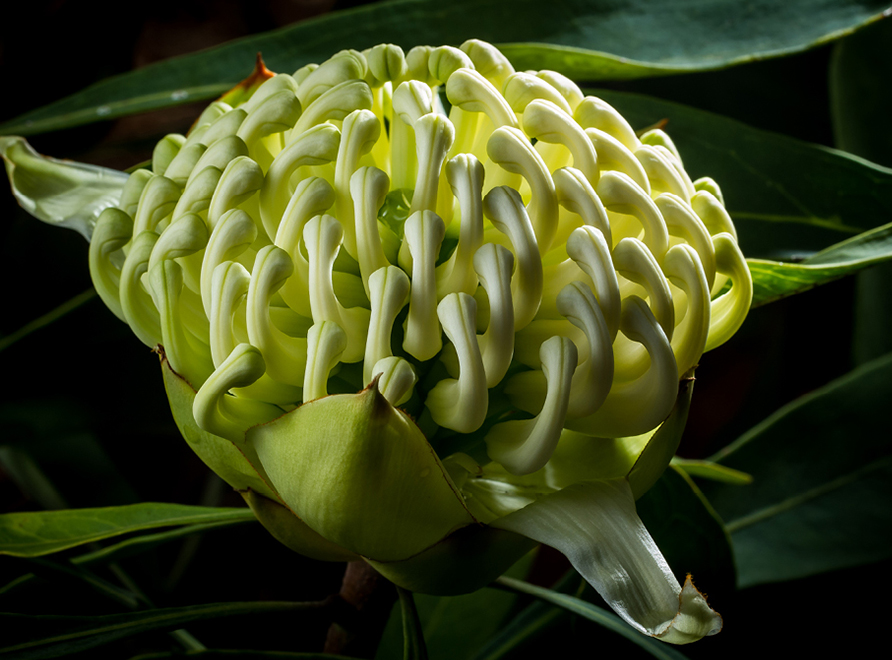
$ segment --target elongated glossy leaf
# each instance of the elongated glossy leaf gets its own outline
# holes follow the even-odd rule
[[[636,508],[641,519],[680,582],[689,574],[704,591],[713,596],[719,593],[729,593],[734,590],[736,576],[731,541],[715,511],[705,499],[698,487],[685,472],[673,465],[663,475],[653,488],[636,502]]]
[[[86,509],[17,513],[11,513],[0,516],[0,553],[22,557],[34,557],[53,553],[87,543],[143,530],[182,525],[205,523],[240,522],[253,519],[253,515],[248,508],[214,508],[161,503],[140,503],[124,506]]]
[[[493,589],[480,589],[474,592],[458,596],[436,596],[414,593],[414,598],[423,627],[425,643],[430,660],[467,660],[493,636],[502,630],[518,598],[515,594]],[[399,608],[395,608],[375,656],[379,660],[389,660],[400,657],[402,652],[401,618]],[[531,552],[509,569],[506,574],[520,578],[526,577],[536,552]],[[457,630],[461,631],[461,635],[456,635]]]
[[[752,482],[752,476],[746,473],[731,469],[726,466],[706,460],[688,459],[678,457],[674,457],[671,464],[691,476],[733,484],[742,485],[748,484]]]
[[[535,0],[457,0],[444,4],[436,0],[395,0],[308,20],[286,29],[242,39],[217,48],[150,66],[97,84],[76,95],[27,114],[0,126],[0,133],[32,134],[217,96],[249,73],[257,52],[262,52],[271,70],[290,73],[306,63],[322,61],[343,48],[365,49],[379,43],[396,43],[406,49],[418,44],[458,44],[473,37],[504,45],[505,53],[521,68],[552,68],[578,79],[618,79],[718,68],[750,60],[797,52],[838,37],[878,18],[887,5],[883,0],[799,0],[780,3],[766,0],[746,4],[727,0],[708,0],[698,3],[696,12],[681,0],[631,0],[620,5],[604,5],[580,0],[546,3]]]
[[[70,558],[71,563],[80,566],[103,565],[150,550],[159,545],[193,535],[207,532],[222,527],[226,527],[239,522],[221,522],[217,523],[192,525],[175,528],[154,534],[144,534],[132,537],[120,542],[96,551]],[[32,572],[21,576],[0,588],[0,596],[26,585],[36,577]]]
[[[831,115],[836,143],[840,148],[883,165],[892,167],[892,133],[877,128],[885,123],[890,111],[889,81],[892,76],[892,51],[888,47],[892,34],[892,21],[883,21],[841,41],[834,48],[830,69],[830,83]],[[892,263],[861,273],[857,278],[852,349],[853,358],[860,364],[892,351],[892,333],[888,332],[892,324]]]
[[[169,658],[195,658],[199,660],[357,660],[347,656],[323,653],[305,652],[267,651],[224,649],[208,649],[204,650],[194,650],[186,652],[177,651],[141,654],[130,660],[161,660]]]
[[[654,639],[637,634],[618,617],[610,612],[578,598],[508,577],[502,577],[497,580],[497,585],[509,590],[534,596],[556,606],[581,616],[625,637],[647,651],[651,656],[665,660],[683,660],[685,656],[666,644],[661,643]]]
[[[889,440],[888,411],[892,395],[892,354],[887,355],[786,406],[712,458],[721,463],[752,474],[754,482],[748,486],[731,486],[704,482],[704,490],[730,530],[738,567],[738,584],[743,587],[768,582],[793,579],[824,571],[878,561],[891,556],[892,512],[888,504],[892,495],[892,444]]]
[[[61,616],[0,613],[0,623],[5,631],[0,652],[7,660],[22,659],[50,658],[103,645],[125,637],[147,632],[173,630],[196,621],[257,614],[290,613],[303,616],[321,609],[319,603],[265,602],[231,602],[169,608],[103,616]]]
[[[472,656],[473,660],[497,660],[504,657],[517,656],[521,650],[527,648],[529,642],[547,634],[562,620],[571,616],[568,611],[553,606],[543,600],[535,599],[501,628]],[[550,589],[557,593],[572,593],[574,588],[581,591],[585,583],[575,570],[570,570]],[[496,588],[482,591],[511,596],[516,599],[520,597],[519,593],[494,584]]]
[[[29,322],[14,332],[0,338],[0,351],[4,350],[19,340],[44,327],[53,323],[97,297],[96,289],[90,288],[68,300],[40,317]]]
[[[647,127],[667,119],[665,130],[673,139],[692,178],[711,176],[720,185],[728,209],[738,230],[741,249],[746,257],[785,261],[798,261],[862,232],[888,223],[892,217],[892,171],[842,152],[749,127],[736,121],[681,105],[632,94],[598,91],[598,95],[614,105],[637,128]]]
[[[820,252],[799,263],[787,263],[762,260],[749,260],[748,264],[752,275],[754,292],[752,305],[755,307],[784,297],[798,293],[835,279],[854,273],[868,266],[892,259],[892,222],[858,235]]]
[[[552,607],[542,601],[536,601],[515,617],[493,637],[486,644],[477,654],[473,656],[473,660],[498,660],[519,649],[531,639],[546,632],[567,613],[559,608]]]
[[[892,21],[881,21],[865,30],[842,40],[835,46],[830,66],[831,116],[836,144],[840,148],[875,162],[892,166],[892,135],[887,131],[877,129],[887,121],[889,108],[888,85],[889,75],[892,70],[892,51],[887,47],[892,36]]]

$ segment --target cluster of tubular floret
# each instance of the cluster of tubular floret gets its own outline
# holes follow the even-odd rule
[[[542,468],[565,428],[601,438],[643,434],[659,425],[674,405],[680,377],[737,330],[749,307],[752,283],[720,191],[710,178],[691,181],[671,140],[659,129],[638,136],[615,109],[555,72],[516,72],[496,48],[473,40],[458,48],[378,46],[362,53],[343,50],[324,63],[271,77],[241,106],[212,103],[187,135],[169,135],[156,146],[151,168],[133,172],[117,207],[105,210],[97,222],[90,250],[91,273],[103,300],[149,346],[163,345],[171,366],[198,390],[193,413],[200,426],[223,437],[237,436],[274,406],[283,411],[327,394],[335,377],[361,389],[373,380],[394,406],[409,400],[421,374],[439,360],[449,374],[422,394],[435,425],[463,434],[480,430],[488,416],[488,389],[499,386],[526,418],[493,424],[486,436],[488,455],[518,475]]]

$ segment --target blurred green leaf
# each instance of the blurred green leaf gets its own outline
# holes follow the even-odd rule
[[[342,48],[364,49],[380,43],[395,43],[406,49],[419,44],[459,44],[472,37],[500,44],[518,68],[555,69],[577,79],[621,79],[726,67],[738,63],[797,52],[840,37],[879,18],[888,5],[882,0],[798,0],[781,3],[765,0],[743,4],[732,0],[713,0],[698,3],[695,10],[682,0],[636,0],[609,6],[578,0],[544,4],[536,0],[495,1],[455,0],[444,5],[436,0],[397,0],[324,15],[287,28],[234,41],[223,46],[159,63],[97,83],[80,93],[21,116],[0,126],[0,133],[28,135],[219,96],[251,71],[256,52],[262,52],[271,70],[289,73],[310,62],[321,62]]]
[[[222,527],[226,527],[239,523],[225,522],[207,524],[189,525],[153,534],[145,534],[133,537],[107,547],[88,553],[71,558],[71,563],[77,566],[103,565],[150,550],[162,544],[193,535],[200,534]],[[34,572],[20,576],[0,589],[1,596],[30,582],[36,577]]]
[[[91,288],[66,301],[54,309],[31,321],[14,332],[0,338],[0,351],[4,350],[13,344],[41,328],[51,324],[64,317],[84,304],[98,297],[95,289]]]
[[[162,660],[168,658],[197,658],[201,660],[357,660],[347,656],[323,653],[303,652],[267,651],[224,649],[207,649],[205,650],[178,651],[140,654],[129,659],[132,660]]]
[[[787,405],[711,458],[725,465],[752,474],[754,483],[743,487],[704,482],[703,489],[731,533],[738,570],[738,586],[746,587],[762,583],[793,579],[830,570],[878,561],[892,556],[889,539],[892,534],[892,511],[888,504],[892,495],[892,444],[889,440],[888,410],[892,395],[892,353],[864,366]]]
[[[137,495],[97,437],[95,418],[105,413],[78,406],[70,400],[33,393],[33,398],[0,404],[0,435],[8,446],[0,451],[0,461],[23,493],[46,509],[80,508],[104,504],[124,504],[137,501]]]
[[[788,263],[749,259],[748,263],[753,279],[753,307],[804,291],[819,285],[859,271],[869,266],[892,259],[892,222],[839,243],[808,258],[799,263]]]
[[[237,616],[282,613],[302,614],[305,621],[312,612],[323,610],[320,603],[262,602],[233,602],[194,605],[103,616],[61,616],[0,613],[0,621],[5,631],[0,652],[7,660],[51,658],[107,644],[119,639],[146,632],[175,630],[191,622]]]
[[[672,465],[680,469],[687,475],[731,484],[744,485],[752,482],[752,476],[746,473],[730,469],[726,466],[715,463],[707,460],[689,459],[683,458],[677,456],[672,459]]]
[[[730,540],[713,508],[688,475],[675,466],[670,466],[656,484],[636,502],[637,512],[681,584],[685,580],[686,574],[691,573],[697,584],[703,587],[706,592],[732,591],[735,581],[735,569]]]
[[[892,50],[888,47],[892,36],[892,21],[879,21],[867,29],[839,41],[834,48],[830,65],[830,75],[829,84],[834,135],[838,147],[874,162],[892,167],[892,135],[885,128],[892,110],[892,94],[889,89],[890,79],[892,75]]]
[[[470,658],[489,639],[503,628],[510,612],[517,600],[516,595],[499,590],[482,589],[465,595],[442,597],[416,593],[414,597],[422,624],[428,656],[431,660],[459,660]],[[379,660],[388,660],[398,656],[402,647],[402,637],[397,632],[399,616],[392,616],[376,655]],[[520,577],[526,576],[536,551],[527,554],[506,573],[511,576]],[[461,630],[461,635],[456,635],[456,630]]]
[[[530,595],[594,622],[628,639],[646,651],[653,657],[665,660],[682,660],[686,657],[670,646],[636,631],[618,617],[610,612],[578,598],[508,577],[501,577],[496,580],[495,586],[519,593]]]
[[[892,171],[842,152],[749,127],[739,122],[681,105],[643,96],[609,91],[596,91],[598,95],[613,105],[638,129],[667,120],[665,129],[677,146],[688,172],[694,179],[705,176],[714,178],[721,187],[726,205],[737,227],[742,251],[746,257],[796,262],[841,241],[889,222],[892,217]]]
[[[837,146],[881,165],[892,166],[892,133],[884,129],[892,110],[892,51],[888,46],[892,37],[892,21],[881,21],[868,29],[840,41],[834,49],[830,65],[830,93],[833,127]],[[892,264],[886,264],[859,275],[856,282],[855,316],[852,351],[856,363],[861,364],[892,351],[892,287]]]
[[[550,630],[562,617],[567,616],[567,612],[540,601],[536,601],[521,612],[489,639],[486,644],[477,654],[473,656],[473,660],[498,660],[520,650],[531,639]]]
[[[205,523],[241,522],[253,519],[253,515],[248,508],[214,508],[161,503],[141,503],[126,506],[55,511],[12,513],[0,515],[0,554],[24,557],[34,557],[53,553],[87,543],[139,531],[164,527]]]

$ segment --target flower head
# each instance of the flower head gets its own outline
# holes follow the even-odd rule
[[[740,326],[751,303],[752,284],[718,185],[710,179],[691,180],[671,139],[659,128],[639,136],[614,108],[553,71],[519,72],[491,45],[472,40],[457,48],[377,46],[364,52],[346,51],[289,75],[264,73],[205,110],[187,135],[169,135],[156,145],[151,168],[134,171],[96,223],[90,246],[90,272],[104,302],[148,347],[163,346],[165,379],[175,416],[185,437],[205,461],[248,499],[261,521],[283,542],[310,556],[333,559],[364,557],[397,583],[424,591],[476,589],[537,541],[556,545],[632,626],[670,641],[685,642],[718,630],[717,618],[690,583],[681,588],[634,512],[634,502],[666,468],[685,420],[689,374],[704,352],[725,342]],[[445,579],[432,566],[450,560],[465,576]]]

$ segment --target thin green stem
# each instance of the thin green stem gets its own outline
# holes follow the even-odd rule
[[[95,289],[91,288],[75,296],[49,312],[28,323],[14,332],[0,339],[0,351],[4,350],[34,332],[54,322],[98,296]]]

